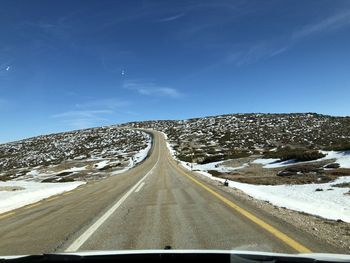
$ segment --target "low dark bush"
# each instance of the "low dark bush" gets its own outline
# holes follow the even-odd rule
[[[350,187],[350,183],[346,182],[345,183],[333,184],[332,187],[347,188],[349,188]]]
[[[265,158],[278,158],[282,160],[280,161],[293,160],[291,159],[298,161],[309,161],[316,160],[325,156],[324,154],[316,150],[312,150],[300,148],[293,149],[289,147],[285,147],[287,148],[281,148],[274,152],[265,152],[264,155]]]
[[[70,177],[64,177],[58,182],[74,182],[74,178]]]
[[[327,165],[323,168],[327,168],[334,169],[340,168],[340,164],[336,163],[332,163]]]
[[[228,158],[226,159],[234,159],[248,157],[251,155],[249,152],[245,151],[233,151],[235,152],[230,152],[227,156]]]
[[[73,173],[74,172],[70,172],[66,171],[68,172],[63,172],[56,174],[56,176],[61,177],[67,176]]]
[[[192,162],[192,157],[191,155],[179,154],[178,153],[177,158],[180,159],[181,161],[188,162]]]
[[[209,156],[203,157],[205,158],[197,163],[201,164],[204,164],[214,162],[225,160],[225,156],[223,155],[211,155],[213,156]]]
[[[339,170],[332,171],[330,174],[334,176],[348,176],[350,175],[350,171],[346,169],[342,170],[339,169]]]
[[[241,158],[250,156],[250,153],[246,151],[242,151],[238,150],[237,151],[233,151],[226,153],[217,154],[217,155],[206,156],[200,161],[197,163],[203,164],[220,161],[224,160]]]
[[[280,171],[277,173],[277,176],[283,176],[281,177],[286,176],[292,176],[297,174],[295,173],[290,171],[284,170]]]
[[[321,167],[316,166],[312,165],[297,165],[299,166],[294,166],[288,167],[284,170],[295,173],[301,172],[302,173],[319,172],[323,170],[323,168]]]
[[[215,170],[209,170],[208,173],[209,173],[213,176],[220,177],[218,176],[222,175],[222,173]]]
[[[350,151],[350,141],[345,140],[343,141],[339,141],[330,145],[331,146],[326,147],[325,150],[334,151]]]

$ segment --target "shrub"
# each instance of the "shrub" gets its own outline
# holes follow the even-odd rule
[[[222,173],[215,170],[210,170],[207,172],[211,174],[211,175],[216,177],[220,177],[221,174],[222,176]]]
[[[204,164],[214,162],[221,161],[225,159],[225,156],[223,155],[211,155],[213,156],[209,156],[203,157],[205,158],[197,163],[201,164]]]
[[[203,164],[220,161],[230,159],[234,159],[246,157],[250,156],[250,153],[246,151],[235,150],[227,153],[217,153],[216,155],[206,156],[202,158],[204,159],[200,161],[197,163]]]
[[[190,162],[191,164],[192,160],[192,156],[190,155],[178,154],[177,157],[179,159],[182,161],[186,162]]]
[[[323,168],[327,168],[334,169],[340,168],[340,164],[338,163],[332,163],[327,165]]]
[[[339,141],[330,145],[331,146],[326,147],[325,150],[342,151],[350,151],[350,141],[346,140],[341,140],[343,141]]]
[[[282,160],[283,161],[290,160],[292,159],[298,161],[307,161],[316,160],[325,156],[324,154],[316,150],[311,150],[300,148],[296,149],[292,149],[289,147],[284,147],[286,148],[281,148],[274,152],[265,152],[264,155],[265,158],[278,158]]]
[[[230,152],[227,156],[228,158],[226,159],[234,159],[248,157],[251,155],[249,152],[245,151],[232,151],[234,152]]]

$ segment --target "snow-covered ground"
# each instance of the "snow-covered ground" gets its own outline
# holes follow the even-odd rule
[[[116,175],[127,171],[134,167],[136,165],[141,162],[147,157],[150,150],[152,146],[152,141],[149,137],[149,139],[147,142],[147,147],[141,150],[137,153],[135,154],[133,158],[129,160],[129,164],[125,167],[122,169],[111,172],[112,175]]]
[[[329,183],[317,184],[291,185],[279,185],[275,186],[259,185],[255,185],[236,182],[229,180],[229,187],[238,188],[250,196],[257,199],[267,201],[274,205],[287,208],[293,210],[319,216],[328,219],[337,220],[339,219],[344,221],[350,223],[350,197],[343,194],[350,190],[346,188],[333,187],[333,185],[341,183],[350,183],[350,176],[341,177],[334,181]],[[207,173],[201,173],[204,175],[218,181],[224,182],[225,180],[220,178],[214,177]],[[316,191],[316,189],[322,189],[322,191]]]
[[[58,172],[60,174],[67,172],[75,173],[79,172],[84,171],[88,172],[89,170],[86,165],[81,167],[71,167],[71,168],[49,173],[47,172],[41,172],[36,169],[34,169],[29,172],[24,176],[16,178],[15,181],[23,181],[21,180],[38,182],[53,177],[57,177]],[[120,169],[120,168],[110,172],[109,175],[116,175],[127,171],[142,161],[146,158],[150,149],[152,145],[152,141],[150,137],[147,142],[147,147],[138,151],[132,155],[128,157],[128,161],[126,166]],[[88,159],[88,161],[93,161],[100,160],[93,165],[96,170],[101,170],[105,167],[112,164],[116,163],[117,161],[109,159],[98,158],[100,159]]]
[[[335,159],[335,163],[338,163],[340,166],[340,168],[350,168],[350,151],[320,151],[326,155],[326,156],[315,161],[317,161],[321,161]],[[252,162],[253,163],[258,164],[262,164],[264,168],[278,168],[287,166],[295,164],[303,164],[310,163],[314,162],[314,161],[298,162],[297,162],[293,160],[282,161],[282,162],[277,159],[271,158],[267,158],[269,159],[257,159]]]
[[[192,169],[195,170],[205,171],[206,172],[210,170],[214,170],[220,172],[225,173],[241,169],[248,166],[248,164],[245,164],[241,166],[235,167],[231,167],[225,166],[224,167],[223,162],[228,161],[226,160],[224,161],[220,161],[203,164],[199,164],[195,163],[192,164]]]
[[[229,187],[236,188],[244,192],[250,196],[257,199],[270,202],[272,204],[277,206],[318,216],[328,219],[335,220],[339,219],[344,221],[350,223],[350,196],[344,194],[349,191],[349,188],[334,187],[333,185],[341,183],[350,183],[350,176],[344,176],[346,177],[341,177],[334,181],[329,183],[317,184],[291,185],[278,185],[274,186],[266,185],[257,185],[235,182],[228,179]],[[215,177],[206,172],[199,172],[203,175],[209,177],[209,178],[223,183],[225,179]],[[323,189],[320,191],[316,191],[316,189]],[[184,166],[188,169],[190,167]]]
[[[113,126],[103,127],[39,136],[19,141],[4,144],[0,144],[0,176],[3,181],[21,177],[25,176],[26,178],[35,177],[39,174],[48,174],[45,178],[51,174],[58,172],[69,172],[76,173],[84,171],[82,170],[62,171],[71,168],[76,167],[80,170],[83,163],[89,163],[91,168],[96,163],[104,160],[113,161],[118,161],[122,167],[128,164],[131,158],[136,158],[135,161],[143,158],[145,151],[141,151],[148,146],[147,142],[151,139],[149,134],[141,131],[128,129],[123,129]]]
[[[172,156],[178,161],[185,167],[190,170],[197,170],[206,172],[210,170],[214,170],[216,171],[225,173],[226,172],[230,172],[236,170],[241,169],[248,166],[248,164],[245,164],[241,166],[235,167],[230,167],[223,165],[223,161],[224,162],[229,160],[213,162],[204,164],[190,163],[178,160],[175,155],[176,151],[174,150],[169,142],[166,142],[167,147]],[[166,140],[167,139],[167,135],[165,133],[161,132],[164,136]]]
[[[51,178],[55,178],[59,181],[61,177],[57,176],[58,174],[69,173],[75,174],[76,173],[87,170],[87,169],[86,165],[82,167],[72,167],[70,168],[57,171],[52,171],[48,170],[44,171],[40,171],[39,167],[32,168],[34,169],[21,176],[16,177],[11,181],[22,181],[37,182],[41,182],[47,179]],[[48,168],[46,167],[42,167],[46,169]]]
[[[95,165],[96,169],[102,169],[108,165],[109,161],[110,160],[104,160],[102,161],[101,161],[96,164]]]
[[[99,149],[98,154],[93,155],[89,158],[78,156],[78,158],[68,159],[59,164],[41,165],[33,167],[24,167],[17,170],[13,169],[12,175],[8,181],[0,181],[0,213],[2,213],[36,202],[54,195],[60,194],[74,189],[85,182],[81,182],[81,180],[88,180],[88,176],[92,174],[99,176],[112,175],[127,171],[146,158],[151,147],[152,143],[151,137],[145,133],[138,131],[126,134],[132,136],[128,143],[124,142],[123,147],[117,145],[115,149],[107,145],[105,149]],[[64,182],[70,176],[80,174],[79,177],[75,178],[76,182]],[[107,173],[100,171],[108,165],[112,165],[108,169]],[[135,143],[131,140],[137,140]],[[113,167],[112,164],[118,164]]]
[[[236,188],[244,192],[250,196],[257,199],[267,201],[274,205],[322,217],[328,219],[335,220],[339,219],[350,223],[350,195],[345,195],[349,190],[349,188],[334,187],[335,184],[344,183],[350,183],[350,176],[344,176],[332,182],[320,184],[288,185],[278,185],[274,186],[266,185],[256,185],[236,182],[228,180],[229,187]],[[199,165],[193,164],[193,169],[191,168],[191,164],[178,160],[183,167],[189,170],[200,170],[197,172],[212,179],[224,183],[225,179],[212,176],[207,170],[212,170],[216,165],[222,162],[218,162],[204,165]],[[342,167],[348,165],[349,157],[349,153],[333,152],[329,152],[325,158],[331,159],[335,158]],[[263,164],[264,166],[275,163],[279,159],[259,159],[252,162]],[[169,143],[166,144],[172,154],[174,151]]]
[[[77,172],[86,170],[86,169],[85,165],[84,167],[74,167],[61,171],[62,172]]]
[[[280,161],[280,159],[270,158],[265,159],[261,158],[260,158],[253,161],[251,162],[254,164],[262,164],[263,166],[263,168],[279,168],[284,167],[290,165],[296,164],[296,163],[300,164],[309,163],[307,162],[297,162],[293,160]]]
[[[134,155],[133,159],[133,163],[136,164],[144,160],[147,156],[150,149],[151,149],[152,143],[151,139],[150,138],[147,142],[147,147],[141,150],[136,154]]]
[[[40,201],[54,195],[60,194],[74,189],[85,183],[81,182],[53,183],[44,183],[24,181],[8,181],[4,182],[0,182],[0,214],[26,205]]]
[[[146,158],[151,147],[152,143],[152,139],[149,134],[139,131],[132,133],[126,133],[132,137],[126,140],[122,140],[119,145],[115,145],[113,146],[107,145],[103,148],[96,150],[91,150],[94,152],[88,158],[87,155],[81,156],[76,156],[79,158],[70,158],[57,164],[46,163],[44,164],[31,167],[26,166],[22,167],[14,168],[8,171],[0,172],[0,177],[5,177],[3,181],[8,180],[42,182],[66,182],[75,180],[80,181],[84,181],[97,178],[100,176],[103,178],[109,175],[119,174],[128,170]],[[1,164],[1,157],[0,160],[0,170],[4,168]],[[79,145],[80,142],[75,142]]]
[[[321,152],[327,155],[323,158],[321,159],[336,159],[335,162],[339,164],[341,168],[350,168],[350,151],[323,151]]]

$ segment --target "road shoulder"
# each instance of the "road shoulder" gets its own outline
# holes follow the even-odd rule
[[[263,218],[268,220],[268,223],[274,223],[279,222],[279,224],[288,226],[284,232],[289,232],[288,229],[296,229],[300,232],[304,232],[319,244],[321,248],[323,243],[325,247],[330,247],[332,251],[312,251],[314,252],[349,253],[350,249],[350,226],[347,222],[329,220],[304,213],[291,210],[281,207],[275,206],[268,202],[256,199],[249,196],[240,190],[234,188],[226,187],[221,183],[205,176],[194,172],[189,172],[196,178],[212,187],[226,197],[230,198],[243,205],[245,209],[252,211],[254,213],[262,214]]]

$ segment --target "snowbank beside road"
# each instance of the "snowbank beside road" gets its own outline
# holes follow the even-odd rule
[[[291,185],[277,185],[273,186],[267,185],[256,185],[236,182],[228,180],[229,184],[229,187],[236,188],[244,192],[250,196],[257,199],[270,202],[272,204],[280,207],[284,207],[293,210],[303,212],[314,215],[333,220],[341,220],[350,223],[350,196],[344,194],[349,192],[349,188],[334,187],[335,184],[346,183],[350,183],[350,176],[341,177],[334,181],[329,183],[317,184]],[[204,172],[199,172],[203,175],[209,177],[209,178],[223,183],[225,179],[215,177],[208,173]]]
[[[147,147],[143,149],[142,149],[129,159],[129,164],[125,167],[119,170],[118,170],[111,172],[112,175],[116,175],[127,171],[132,168],[136,165],[142,161],[147,157],[150,150],[152,146],[152,140],[150,136],[149,135],[149,139],[147,142]]]
[[[50,197],[51,196],[63,193],[74,189],[85,183],[81,182],[53,183],[44,183],[24,181],[8,181],[4,182],[0,182],[0,213],[2,213],[19,208],[26,205],[31,204]]]
[[[147,147],[141,150],[136,154],[135,154],[133,158],[134,162],[134,164],[136,164],[142,161],[148,156],[149,150],[150,150],[152,145],[152,141],[150,137],[147,143]]]
[[[335,184],[346,183],[350,183],[350,176],[341,177],[332,182],[320,184],[288,185],[278,185],[274,186],[266,185],[256,185],[236,182],[228,180],[229,186],[240,190],[252,197],[260,200],[267,201],[274,205],[314,215],[333,220],[341,220],[350,223],[350,196],[345,194],[350,191],[348,187],[343,188],[334,186]],[[212,170],[220,162],[203,165],[192,164],[194,169],[191,168],[191,164],[178,160],[174,155],[174,151],[169,143],[167,143],[169,150],[177,161],[185,168],[191,171],[195,169],[201,170],[196,172],[201,174],[209,178],[224,183],[225,179],[219,178],[211,175],[207,170]],[[336,159],[342,166],[346,165],[350,154],[343,154],[339,152],[333,153],[328,152],[327,156],[323,158]],[[277,159],[258,159],[252,162],[266,165],[276,163]]]

